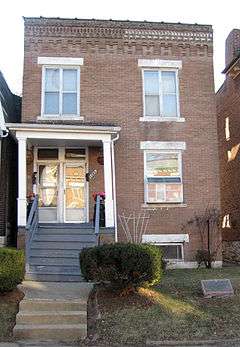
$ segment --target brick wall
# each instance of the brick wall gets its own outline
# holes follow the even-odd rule
[[[229,225],[223,228],[223,239],[232,243],[232,242],[240,240],[240,219],[239,215],[240,207],[240,192],[239,188],[240,184],[239,151],[238,147],[239,143],[240,125],[239,121],[240,107],[240,75],[235,80],[227,74],[224,83],[217,93],[216,97],[217,103],[217,118],[219,145],[220,167],[221,197],[222,216],[229,215],[230,220]],[[237,56],[233,53],[240,49],[240,30],[233,29],[226,40],[226,61],[228,64]],[[226,129],[226,117],[229,121],[229,133],[226,139],[225,127]],[[226,254],[227,243],[225,243],[224,249]],[[232,244],[229,243],[231,249],[230,251],[232,255]],[[231,158],[228,157],[228,152],[231,152]]]
[[[81,116],[84,116],[84,121],[111,124],[121,126],[120,137],[115,146],[116,168],[117,202],[118,212],[143,211],[144,190],[143,153],[140,149],[140,141],[185,141],[187,148],[183,153],[183,178],[185,207],[157,207],[157,211],[152,218],[148,229],[148,233],[182,233],[182,226],[196,214],[201,214],[207,206],[219,207],[219,185],[216,114],[214,93],[212,45],[212,30],[210,26],[152,23],[144,23],[105,21],[94,21],[43,19],[25,19],[25,48],[23,94],[23,122],[35,122],[40,113],[41,91],[41,66],[37,65],[38,56],[84,57],[84,64],[81,68]],[[138,58],[182,60],[183,67],[180,73],[180,108],[182,117],[186,119],[184,123],[166,122],[140,122],[139,117],[143,116],[142,87],[141,70],[138,66]],[[190,243],[185,245],[185,260],[193,260],[196,249],[200,247],[198,233],[190,227]],[[125,239],[123,233],[119,226],[119,240]],[[149,40],[141,33],[148,31]],[[217,240],[221,237],[218,233]]]

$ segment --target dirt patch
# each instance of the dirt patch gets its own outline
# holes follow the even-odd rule
[[[0,294],[0,341],[11,341],[13,340],[12,333],[13,328],[15,324],[16,319],[16,315],[19,309],[19,303],[22,299],[24,295],[23,294],[20,290],[16,289],[12,291],[2,294]]]

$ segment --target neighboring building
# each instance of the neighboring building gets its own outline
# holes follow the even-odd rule
[[[178,267],[192,267],[196,265],[195,258],[196,250],[201,248],[200,236],[193,226],[183,231],[181,227],[196,215],[202,214],[207,207],[220,208],[216,116],[213,71],[213,50],[212,27],[208,25],[159,23],[109,20],[95,20],[42,18],[25,18],[25,39],[22,124],[8,125],[18,140],[19,150],[19,181],[18,214],[19,240],[26,227],[26,195],[39,192],[39,218],[41,223],[65,224],[65,240],[73,223],[92,223],[94,201],[91,194],[96,191],[105,191],[106,227],[114,231],[114,240],[127,240],[117,217],[122,212],[127,215],[156,209],[150,219],[143,241],[156,243],[165,248],[166,256]],[[219,243],[221,238],[220,232],[212,243]],[[221,265],[220,254],[215,265]],[[38,240],[43,240],[43,235],[38,232]],[[86,181],[86,173],[90,173],[90,181]],[[52,243],[54,250],[59,246]]]
[[[8,244],[12,245],[16,244],[17,226],[16,220],[17,210],[17,144],[8,131],[6,125],[7,122],[20,122],[21,103],[21,99],[19,96],[12,94],[0,70],[0,183],[0,247]]]
[[[240,128],[239,116],[240,118],[240,29],[233,29],[230,33],[226,41],[225,56],[225,62],[226,66],[223,72],[226,76],[223,84],[218,91],[216,96],[217,104],[218,135],[219,141],[220,169],[221,201],[221,205],[223,217],[222,225],[223,249],[223,253],[225,261],[240,261],[240,182],[240,159],[239,152],[240,144],[239,140]]]

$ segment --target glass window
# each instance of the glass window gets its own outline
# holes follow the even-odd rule
[[[84,158],[86,154],[86,152],[85,148],[66,148],[65,151],[65,158],[67,159]]]
[[[45,68],[44,94],[44,114],[49,115],[77,115],[78,113],[79,94],[78,89],[78,69],[50,68]]]
[[[147,201],[152,203],[157,202],[161,202],[174,203],[182,201],[182,188],[181,165],[181,160],[180,153],[152,152],[146,152],[145,156],[146,160],[145,165],[145,174],[146,196]]]
[[[51,149],[47,148],[45,149],[41,148],[43,149],[38,149],[38,159],[42,160],[55,159],[57,160],[58,158],[58,149],[52,148],[54,149]]]
[[[58,165],[47,164],[45,165],[39,165],[39,206],[42,207],[56,207],[57,205],[57,197],[58,175]]]
[[[144,88],[145,116],[150,116],[173,117],[178,117],[178,109],[177,102],[178,104],[177,94],[176,75],[176,71],[147,70],[144,70]]]
[[[183,258],[182,245],[178,244],[179,245],[174,244],[170,245],[169,244],[165,245],[163,244],[158,246],[161,250],[163,255],[163,259],[168,260],[183,260]]]

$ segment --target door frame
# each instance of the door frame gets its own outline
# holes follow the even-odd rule
[[[85,173],[84,171],[85,178],[86,176],[87,169],[86,166],[86,159],[82,159],[78,162],[74,160],[72,161],[65,161],[63,164],[63,176],[62,174],[63,182],[63,205],[62,203],[63,209],[63,219],[64,223],[86,223],[88,219],[87,210],[87,198],[86,179],[84,181],[84,199],[85,203],[84,212],[84,221],[82,221],[66,220],[66,166],[70,166],[72,165],[73,167],[79,165],[83,164],[85,168]]]
[[[57,203],[58,201],[57,212],[57,221],[47,222],[40,222],[43,223],[89,223],[89,182],[85,180],[85,200],[86,204],[85,215],[85,221],[83,222],[65,221],[65,198],[64,194],[65,182],[65,164],[69,163],[73,163],[78,164],[77,160],[73,160],[65,159],[65,148],[85,148],[85,158],[81,158],[80,161],[85,161],[85,173],[87,173],[89,169],[89,150],[88,146],[70,147],[72,146],[34,146],[33,151],[33,171],[37,173],[37,179],[38,177],[38,165],[41,164],[54,164],[54,163],[59,165],[59,173],[58,192],[58,196]],[[58,160],[38,160],[37,153],[38,155],[38,149],[47,149],[49,148],[57,148],[59,152],[59,156]],[[35,188],[33,186],[32,191],[36,191],[38,194],[38,179],[37,184]]]

